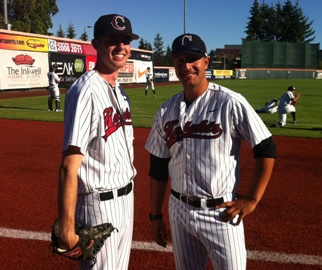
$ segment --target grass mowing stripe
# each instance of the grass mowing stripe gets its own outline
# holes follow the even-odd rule
[[[268,261],[278,263],[292,264],[311,265],[322,265],[322,257],[320,256],[297,254],[290,254],[277,252],[259,251],[255,251],[247,250],[247,258],[251,260],[264,261]],[[5,228],[0,228],[0,237],[1,237],[30,240],[50,241],[50,233],[21,230]],[[165,248],[163,248],[154,243],[150,242],[136,241],[132,241],[132,249],[152,251],[168,252],[172,252],[172,247],[170,244]]]

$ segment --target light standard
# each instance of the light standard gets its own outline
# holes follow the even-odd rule
[[[223,56],[224,60],[224,70],[226,70],[226,54],[224,52]]]
[[[86,27],[90,29],[92,28],[93,30],[94,26],[89,26],[91,25],[87,26]],[[91,36],[93,37],[93,33]]]
[[[184,0],[184,35],[186,32],[186,0]]]
[[[3,7],[4,15],[3,13],[4,19],[4,28],[8,30],[11,30],[11,24],[8,23],[8,19],[7,6],[7,0],[4,0],[3,3]]]

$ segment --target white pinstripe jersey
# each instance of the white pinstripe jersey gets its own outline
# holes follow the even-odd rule
[[[280,103],[279,104],[280,107],[287,106],[287,105],[291,104],[292,100],[293,99],[295,98],[293,93],[292,91],[288,91],[284,93],[280,99]]]
[[[78,194],[90,193],[94,191],[103,191],[121,187],[129,183],[130,180],[134,178],[136,171],[132,164],[134,156],[133,147],[133,130],[129,102],[128,98],[117,82],[116,89],[117,99],[116,99],[111,87],[96,71],[90,71],[86,73],[73,84],[66,95],[65,104],[65,113],[63,150],[67,149],[69,145],[79,147],[84,157],[80,168],[78,172],[79,181],[78,190]],[[122,121],[124,122],[125,133],[123,132]]]
[[[171,158],[169,165],[169,175],[171,179],[171,187],[177,192],[200,197],[221,197],[236,190],[239,180],[239,157],[242,139],[246,141],[253,147],[271,135],[263,122],[243,96],[219,85],[209,83],[208,89],[187,108],[184,98],[183,92],[178,94],[171,98],[160,107],[155,117],[154,123],[147,141],[145,147],[152,154],[161,158]]]
[[[152,79],[153,79],[153,74],[150,70],[150,72],[147,71],[145,74],[146,80],[149,81]]]
[[[49,80],[49,87],[53,87],[58,86],[58,83],[60,79],[58,75],[54,72],[49,72],[47,75],[47,76]]]

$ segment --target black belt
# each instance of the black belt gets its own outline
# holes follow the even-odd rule
[[[201,199],[197,197],[190,197],[179,193],[171,189],[171,194],[178,199],[187,204],[194,207],[198,208],[202,208]],[[214,199],[205,199],[206,203],[206,207],[209,208],[214,207],[224,202],[223,198],[218,198]]]
[[[132,182],[129,183],[129,184],[117,190],[117,196],[120,197],[126,195],[127,195],[131,192],[133,187]],[[112,190],[108,192],[104,192],[99,194],[100,198],[100,201],[104,201],[109,200],[114,198]]]

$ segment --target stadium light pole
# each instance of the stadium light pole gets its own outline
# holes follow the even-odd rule
[[[184,0],[184,35],[186,32],[186,0]]]
[[[88,25],[87,28],[92,29],[95,27],[94,26]],[[94,30],[90,30],[92,31]]]
[[[8,19],[7,6],[7,0],[4,0],[3,3],[3,9],[4,13],[3,15],[4,19],[3,17],[4,28],[8,30],[12,30],[10,28],[11,25],[8,23]]]

